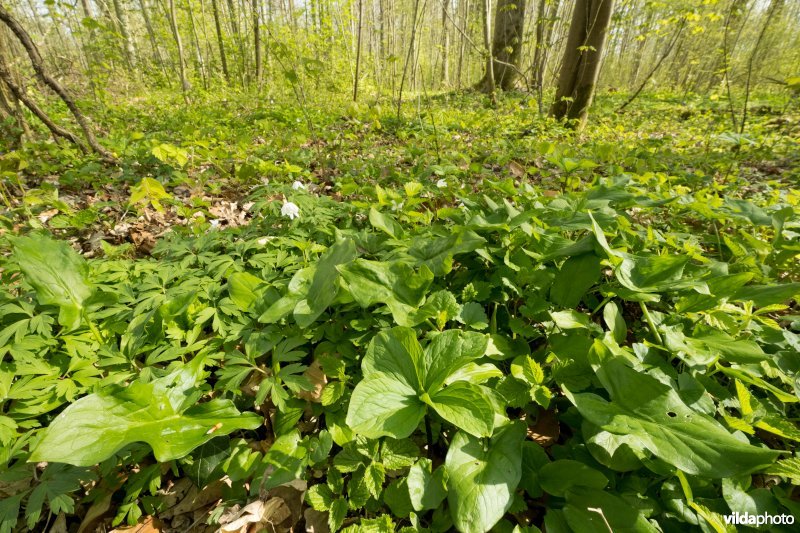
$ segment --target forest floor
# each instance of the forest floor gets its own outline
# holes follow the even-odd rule
[[[800,111],[797,100],[781,94],[753,100],[744,133],[733,132],[726,102],[664,94],[643,95],[623,113],[615,111],[623,95],[600,95],[587,128],[579,133],[538,114],[535,100],[505,94],[494,108],[482,95],[449,95],[411,102],[400,119],[389,104],[298,105],[238,96],[194,101],[191,106],[159,93],[99,109],[93,119],[120,164],[109,167],[67,145],[35,141],[0,158],[0,531],[252,532],[257,531],[516,531],[725,531],[724,516],[735,512],[800,514],[800,429],[800,360]]]

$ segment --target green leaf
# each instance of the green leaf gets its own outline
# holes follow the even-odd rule
[[[297,323],[302,329],[311,325],[328,307],[335,299],[339,290],[339,274],[336,269],[337,265],[346,264],[352,261],[356,256],[356,248],[352,239],[344,239],[338,241],[328,249],[317,262],[315,271],[305,299],[305,306],[301,301],[294,311],[294,316]]]
[[[468,302],[462,306],[461,311],[457,319],[460,323],[477,330],[483,330],[487,328],[489,321],[483,306],[475,302]]]
[[[455,527],[463,533],[483,533],[490,530],[503,516],[514,500],[514,492],[521,478],[522,446],[525,435],[525,425],[518,421],[499,428],[488,442],[470,435],[465,432],[459,432],[454,436],[446,457],[445,466],[448,477],[448,500],[450,511]]]
[[[332,532],[338,531],[341,527],[347,515],[348,509],[347,501],[343,498],[338,498],[332,504],[329,513],[328,523],[329,527]]]
[[[587,292],[600,279],[601,271],[600,267],[601,259],[594,254],[584,254],[568,258],[561,267],[553,282],[550,291],[551,300],[556,304],[564,308],[575,308]]]
[[[262,464],[263,470],[258,479],[254,479],[251,488],[251,494],[258,494],[289,482],[302,478],[308,462],[306,447],[303,445],[302,438],[298,429],[277,438],[263,459]]]
[[[440,416],[457,427],[475,436],[484,437],[492,434],[494,418],[494,410],[491,402],[485,394],[481,391],[480,386],[464,381],[458,381],[442,389],[430,396],[431,406]]]
[[[605,306],[603,312],[603,316],[605,324],[612,333],[613,338],[618,344],[622,344],[627,339],[627,326],[621,312],[615,302],[608,302]]]
[[[755,307],[763,307],[774,304],[782,304],[800,295],[800,281],[793,283],[778,283],[770,285],[753,285],[742,287],[733,294],[730,299],[733,301],[752,301]]]
[[[631,533],[657,533],[662,530],[652,525],[644,516],[642,512],[625,500],[611,493],[587,487],[582,486],[570,489],[566,494],[566,504],[564,508],[564,517],[573,531],[592,533],[624,532]]]
[[[374,337],[370,343],[366,354],[362,362],[362,370],[365,378],[377,372],[387,374],[417,390],[421,383],[420,375],[423,371],[423,351],[418,341],[414,330],[404,327],[396,327],[390,330],[381,332]]]
[[[356,386],[351,398],[346,420],[347,425],[355,431],[369,438],[388,436],[399,439],[408,437],[418,426],[425,414],[424,406],[418,398],[417,391],[404,382],[381,372],[377,372],[364,379]]]
[[[451,375],[468,363],[484,355],[487,349],[488,339],[486,335],[473,332],[463,332],[459,330],[448,330],[436,335],[424,351],[425,378],[424,387],[426,391],[437,391],[447,379]]]
[[[599,471],[592,468],[579,461],[565,459],[551,462],[544,465],[539,472],[539,483],[544,491],[555,496],[563,497],[567,491],[577,486],[604,489],[608,483],[608,478]]]
[[[202,357],[198,358],[166,376],[147,383],[140,380],[133,381],[126,387],[115,385],[80,399],[66,408],[45,430],[41,439],[31,455],[30,461],[60,462],[79,466],[93,465],[108,458],[123,447],[134,442],[145,442],[152,447],[157,460],[163,462],[182,457],[211,439],[241,429],[254,429],[262,424],[262,418],[254,413],[240,413],[230,400],[214,399],[204,403],[197,403],[200,393],[194,388],[201,377]]]
[[[611,397],[610,403],[597,395],[588,393],[573,394],[564,387],[565,393],[583,416],[595,425],[613,434],[624,436],[621,440],[635,450],[646,449],[662,460],[690,474],[720,478],[751,472],[772,463],[780,452],[753,446],[734,437],[718,422],[709,416],[695,411],[686,406],[675,391],[652,377],[631,368],[620,358],[613,358],[604,363],[596,373]]]
[[[215,438],[204,444],[192,453],[193,462],[185,468],[187,474],[198,487],[203,487],[220,471],[224,462],[230,454],[230,439],[226,436]]]
[[[17,494],[0,500],[0,533],[12,533],[17,523],[21,500],[25,494]]]
[[[433,279],[433,274],[424,264],[418,273],[406,264],[397,262],[391,263],[365,260],[359,258],[349,263],[336,266],[355,301],[364,308],[379,303],[385,304],[391,312],[396,323],[405,326],[412,326],[416,323],[412,315],[421,302]]]
[[[228,292],[230,297],[233,302],[241,311],[245,312],[253,310],[257,301],[259,300],[260,294],[266,286],[266,282],[258,277],[246,272],[237,272],[232,274],[228,278]]]
[[[392,216],[378,211],[373,207],[371,207],[369,213],[369,220],[373,227],[382,231],[394,239],[402,238],[404,234],[402,227]]]
[[[441,466],[432,472],[432,463],[430,459],[425,458],[421,458],[415,465],[410,468],[407,480],[409,497],[414,510],[418,512],[438,508],[447,496],[447,489],[445,476],[446,472],[445,468]]]
[[[27,282],[36,290],[38,302],[44,305],[56,305],[60,308],[59,323],[68,329],[74,329],[79,326],[85,301],[92,295],[92,287],[89,280],[89,270],[86,261],[66,243],[38,235],[13,238],[14,257]]]

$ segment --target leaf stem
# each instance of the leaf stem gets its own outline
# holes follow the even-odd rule
[[[105,341],[99,330],[94,323],[89,317],[87,312],[84,307],[81,312],[84,319],[93,335],[100,345],[104,345]]]
[[[658,331],[652,318],[647,307],[644,302],[640,301],[639,303],[645,319],[648,324],[649,329],[660,345],[664,345],[663,339]]]

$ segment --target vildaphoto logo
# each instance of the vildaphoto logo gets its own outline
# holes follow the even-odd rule
[[[757,514],[751,514],[747,512],[742,513],[737,512],[723,516],[727,525],[748,525],[752,526],[773,525],[791,525],[795,523],[795,516],[785,514],[773,515],[767,513]]]

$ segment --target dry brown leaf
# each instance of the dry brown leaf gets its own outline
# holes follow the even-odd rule
[[[79,533],[89,532],[94,530],[94,527],[99,521],[109,510],[111,502],[112,494],[109,492],[92,504],[87,511],[79,527],[78,532]]]
[[[330,533],[330,530],[328,522],[328,512],[321,512],[308,507],[304,512],[305,526],[306,533]]]
[[[151,516],[142,518],[136,525],[119,527],[112,530],[110,533],[161,533],[164,526],[162,522],[157,518]]]
[[[256,500],[245,506],[231,522],[221,525],[218,531],[220,533],[248,533],[251,529],[252,525],[260,526],[275,525],[279,524],[291,516],[291,512],[282,499],[278,498],[273,498],[267,501]]]
[[[526,169],[520,164],[514,161],[509,161],[509,169],[512,175],[518,178],[523,178],[526,174]]]
[[[560,428],[558,419],[554,410],[550,410],[540,410],[535,424],[528,428],[528,437],[543,447],[548,447],[554,444],[560,436]]]
[[[64,512],[60,512],[57,517],[53,524],[49,530],[49,533],[66,533],[68,532],[66,520],[66,516]]]
[[[297,396],[303,399],[316,403],[320,403],[322,390],[327,383],[327,378],[322,369],[321,364],[318,360],[314,360],[311,364],[305,371],[303,375],[311,382],[314,388],[309,391],[301,391],[297,393]]]

